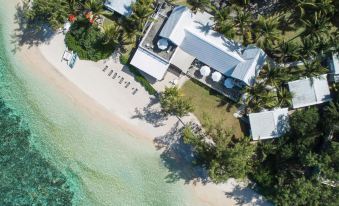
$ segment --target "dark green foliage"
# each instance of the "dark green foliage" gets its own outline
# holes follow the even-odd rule
[[[199,9],[203,10],[209,7],[211,3],[210,0],[188,0],[188,2],[191,6],[192,4],[192,8],[195,12],[196,11]]]
[[[4,102],[0,99],[0,175],[0,205],[58,205],[63,206],[72,205],[73,192],[71,191],[64,175],[62,174],[36,151],[30,144],[30,131],[23,126],[19,117],[14,115],[10,109],[5,106]]]
[[[285,135],[278,139],[259,143],[257,149],[257,157],[255,166],[251,176],[259,185],[261,191],[278,205],[338,205],[339,201],[338,198],[339,192],[338,188],[324,184],[324,180],[331,181],[337,181],[339,172],[338,165],[338,158],[339,152],[338,147],[338,143],[330,141],[323,134],[320,124],[320,117],[319,112],[315,107],[297,111],[290,116],[290,131]]]
[[[190,126],[185,128],[183,134],[184,143],[192,145],[193,151],[197,159],[197,163],[203,166],[208,170],[209,176],[213,181],[218,183],[225,181],[230,177],[237,178],[245,178],[252,168],[251,163],[254,152],[254,145],[250,143],[249,138],[244,137],[239,139],[234,138],[230,131],[224,129],[218,124],[213,124],[207,120],[207,125],[203,125],[206,129],[206,133],[192,133]],[[205,139],[207,138],[212,138],[209,140]]]
[[[139,70],[131,65],[128,66],[130,73],[131,71],[134,75],[134,79],[141,84],[150,95],[156,95],[157,93],[157,91],[151,86],[153,85],[150,85],[149,81],[141,74]]]
[[[129,56],[127,55],[122,54],[121,56],[120,54],[119,60],[120,58],[120,63],[125,65],[129,63]]]
[[[44,22],[48,23],[55,29],[62,27],[63,24],[67,21],[67,17],[70,12],[70,8],[69,1],[67,0],[41,0],[27,1],[28,0],[24,1],[24,8],[23,6],[25,18],[30,22],[27,23],[39,23]]]
[[[73,51],[77,53],[80,59],[83,59],[95,61],[108,58],[112,53],[114,49],[114,45],[106,43],[104,36],[100,29],[93,25],[89,23],[88,19],[81,19],[72,24],[70,31],[66,35],[65,42],[68,48]]]

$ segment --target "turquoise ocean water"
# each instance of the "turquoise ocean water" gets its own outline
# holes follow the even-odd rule
[[[168,171],[163,165],[159,156],[152,143],[142,139],[134,137],[114,125],[110,125],[92,119],[73,104],[68,97],[64,96],[43,77],[34,74],[31,69],[24,65],[11,51],[11,27],[14,23],[10,20],[14,10],[14,4],[7,0],[0,0],[3,5],[0,9],[0,96],[16,115],[20,116],[23,120],[25,128],[31,130],[30,143],[48,163],[62,173],[74,194],[73,205],[193,205],[188,190],[184,188],[182,182],[172,183],[167,183],[166,178]]]

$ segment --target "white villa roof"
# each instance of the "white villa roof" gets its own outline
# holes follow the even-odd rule
[[[112,11],[115,11],[124,16],[130,16],[132,12],[131,4],[135,2],[137,0],[106,0],[104,4],[106,8],[107,8]]]
[[[195,57],[200,61],[215,69],[224,74],[229,76],[233,70],[235,66],[242,62],[241,58],[237,59],[230,55],[228,55],[225,49],[221,49],[220,46],[217,46],[218,44],[212,44],[215,42],[209,42],[197,35],[188,30],[187,29],[185,33],[185,37],[180,47],[181,49]],[[219,41],[219,45],[225,44],[220,42]],[[223,39],[219,38],[221,41]]]
[[[173,9],[171,14],[167,20],[159,35],[160,36],[168,39],[177,45],[180,45],[183,40],[185,36],[185,33],[184,28],[191,24],[192,22],[192,15],[193,15],[189,9],[187,7],[183,6],[178,6]]]
[[[335,54],[333,54],[332,57],[331,67],[332,73],[337,74],[339,74],[339,54],[337,53]]]
[[[188,70],[195,58],[195,57],[192,56],[179,48],[177,48],[173,55],[171,60],[171,64],[172,64],[181,69],[183,71],[181,72],[187,73]]]
[[[330,92],[327,80],[327,78],[326,74],[322,75],[317,78],[310,78],[293,81],[288,83],[290,92],[294,95],[292,100],[293,106],[293,108],[299,108],[318,104],[332,100],[331,99]]]
[[[267,139],[279,137],[284,134],[289,129],[288,118],[288,108],[283,108],[281,109],[277,109],[272,111],[268,111],[257,113],[253,113],[249,114],[249,118],[251,129],[252,139],[254,140]]]
[[[264,52],[264,51],[259,48],[255,47],[247,47],[243,54],[243,58],[247,61],[238,64],[233,71],[231,75],[234,78],[242,81],[249,86],[252,86],[255,82],[255,80],[261,69],[265,61],[267,55]]]
[[[169,63],[159,58],[159,57],[144,49],[139,47],[135,53],[130,63],[134,66],[141,70],[150,75],[158,80],[162,80],[169,66]]]
[[[178,6],[173,9],[171,14],[160,32],[159,36],[167,39],[177,46],[177,50],[181,50],[189,55],[190,63],[192,58],[190,57],[196,58],[203,63],[225,75],[238,79],[248,85],[252,85],[264,62],[267,55],[260,49],[251,47],[247,48],[243,54],[241,54],[242,47],[237,43],[226,38],[222,35],[212,29],[213,26],[212,15],[205,12],[200,12],[193,14],[186,6]],[[168,63],[172,63],[185,72],[188,67],[186,63],[184,63],[178,55],[181,51],[173,53],[174,54]],[[148,55],[148,58],[154,58],[158,57],[154,54],[152,55]],[[148,73],[153,76],[151,71],[147,72]],[[152,62],[156,60],[148,60]],[[143,69],[137,66],[139,69],[144,70]],[[158,68],[153,69],[158,70]]]

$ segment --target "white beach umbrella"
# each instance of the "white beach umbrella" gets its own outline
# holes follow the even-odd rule
[[[224,85],[226,88],[230,88],[229,89],[234,87],[234,82],[232,78],[228,78],[224,81]]]
[[[205,77],[209,75],[211,71],[209,67],[205,65],[206,66],[202,66],[200,70],[201,75]]]
[[[167,40],[163,38],[162,38],[158,40],[157,45],[159,49],[163,50],[167,49],[168,45],[169,45]]]
[[[222,77],[221,73],[216,71],[212,73],[212,80],[216,82],[220,81]]]

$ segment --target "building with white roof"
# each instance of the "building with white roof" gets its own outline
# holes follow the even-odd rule
[[[266,111],[257,113],[253,113],[249,114],[249,120],[251,128],[251,135],[253,140],[258,140],[276,138],[281,136],[287,132],[289,128],[288,115],[288,108],[280,108],[282,109],[278,109],[271,111]]]
[[[292,102],[293,104],[293,108],[298,108],[319,104],[325,102],[327,102],[331,100],[330,92],[327,80],[327,75],[325,74],[315,78],[316,77],[310,78],[302,79],[290,82],[288,84],[290,92],[293,94]]]
[[[339,81],[339,55],[338,53],[334,53],[336,54],[333,54],[331,59],[330,60],[330,73],[331,81],[335,81],[333,82],[338,83]]]
[[[205,12],[194,14],[186,6],[177,6],[172,11],[169,17],[165,19],[162,25],[158,27],[160,31],[157,35],[159,38],[163,38],[169,41],[174,52],[172,56],[165,61],[170,65],[175,65],[185,73],[195,58],[224,75],[238,80],[244,84],[250,86],[254,84],[254,81],[265,61],[266,55],[262,50],[256,47],[249,47],[244,49],[237,43],[226,38],[222,35],[211,28],[214,24],[211,15]],[[153,60],[154,65],[150,64],[151,61],[139,61],[138,52],[132,58],[131,64],[158,80],[162,80],[166,72],[165,65],[160,69],[157,69],[158,63]],[[144,47],[143,42],[147,35],[147,32],[139,47]],[[153,48],[148,50],[151,52],[156,53]],[[152,24],[155,28],[158,22]],[[184,55],[188,59],[183,59]],[[164,73],[159,74],[159,70]],[[150,59],[153,56],[149,55]]]
[[[132,10],[131,5],[137,0],[106,0],[104,4],[105,7],[110,10],[114,12],[116,12],[124,16],[130,16],[132,12]]]

